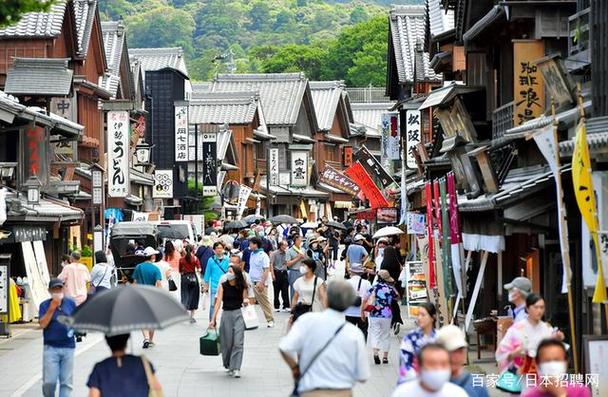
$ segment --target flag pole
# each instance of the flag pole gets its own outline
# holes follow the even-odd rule
[[[567,296],[569,311],[569,318],[572,340],[572,347],[574,370],[575,373],[579,373],[579,360],[576,334],[575,317],[572,287],[572,274],[569,250],[569,244],[567,236],[567,223],[566,210],[563,197],[564,195],[560,169],[561,165],[559,152],[558,128],[556,116],[556,109],[553,95],[551,98],[551,108],[553,128],[554,140],[556,146],[555,153],[557,168],[556,182],[557,188],[557,199],[560,227],[560,242],[562,249],[562,261],[564,261],[564,266],[567,290]]]

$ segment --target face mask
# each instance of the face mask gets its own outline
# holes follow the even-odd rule
[[[449,381],[451,373],[449,369],[435,370],[425,370],[423,369],[420,374],[420,378],[424,385],[434,391],[439,391],[443,386],[443,385]]]
[[[235,278],[235,274],[231,273],[227,273],[226,276],[227,276],[227,280],[230,281],[234,280]]]
[[[508,301],[512,303],[516,296],[517,292],[516,290],[510,290],[508,296]]]
[[[550,377],[560,377],[567,372],[567,366],[566,362],[562,361],[547,361],[549,362],[544,362],[539,365],[538,371],[541,376]]]
[[[54,292],[56,293],[51,293],[51,297],[54,299],[62,300],[64,297],[64,293],[62,292]]]
[[[301,274],[305,274],[309,271],[308,270],[306,266],[300,266],[300,270],[299,268]]]

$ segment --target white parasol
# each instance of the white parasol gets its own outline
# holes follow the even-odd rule
[[[397,227],[393,226],[388,226],[378,230],[373,236],[373,239],[378,239],[378,238],[390,236],[402,234],[405,232],[403,231]]]

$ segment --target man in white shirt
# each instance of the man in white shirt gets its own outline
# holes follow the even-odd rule
[[[345,312],[346,320],[360,329],[364,336],[365,340],[367,340],[367,321],[364,321],[361,317],[361,302],[367,300],[369,296],[368,292],[371,288],[371,284],[368,280],[363,278],[361,275],[363,269],[351,269],[350,274],[350,279],[346,280],[355,292],[357,297],[362,298],[357,300],[358,305],[351,305]]]
[[[363,334],[357,327],[345,321],[344,311],[353,304],[355,297],[354,289],[345,280],[337,280],[330,283],[327,290],[327,310],[317,313],[312,312],[302,315],[294,324],[290,331],[280,342],[279,348],[284,360],[291,368],[298,391],[302,397],[309,397],[330,395],[336,397],[352,397],[352,389],[357,382],[364,382],[371,376]]]
[[[262,240],[258,237],[252,237],[249,242],[249,247],[251,251],[251,255],[249,259],[249,275],[254,288],[254,293],[256,301],[260,304],[269,328],[274,327],[274,321],[271,304],[268,295],[266,284],[270,277],[270,261],[269,257],[264,251],[262,247]]]
[[[449,354],[443,345],[435,343],[429,343],[421,348],[418,354],[417,358],[420,371],[417,379],[401,384],[396,388],[391,397],[468,397],[467,393],[461,387],[449,382],[451,373]]]

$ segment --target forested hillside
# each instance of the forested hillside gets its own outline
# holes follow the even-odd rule
[[[107,0],[99,2],[103,19],[123,20],[127,26],[129,47],[150,47],[181,46],[185,51],[191,78],[205,81],[218,72],[274,72],[304,70],[311,79],[344,79],[351,85],[384,84],[387,31],[387,10],[390,4],[422,3],[422,0],[231,0]]]

